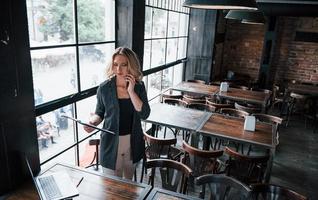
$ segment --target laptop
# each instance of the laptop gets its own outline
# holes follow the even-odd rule
[[[35,177],[30,166],[28,159],[26,157],[26,163],[28,167],[28,171],[29,171],[31,175],[37,191],[41,200],[54,200],[71,199],[71,198],[79,195],[79,193],[73,182],[72,182],[70,177],[67,173],[66,171],[62,171],[54,172],[38,176]]]

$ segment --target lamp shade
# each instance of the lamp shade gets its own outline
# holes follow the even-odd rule
[[[253,0],[185,0],[185,3],[184,1],[183,6],[192,8],[207,9],[216,9],[235,10],[257,10],[256,2]]]
[[[232,19],[241,21],[242,23],[255,24],[264,24],[265,22],[265,18],[262,12],[258,11],[248,11],[234,10],[230,10],[225,17],[227,19]]]

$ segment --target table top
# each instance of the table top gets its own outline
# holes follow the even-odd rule
[[[316,85],[297,84],[288,84],[288,91],[293,92],[304,94],[313,95],[318,96],[318,86]]]
[[[77,185],[83,176],[83,180],[77,188],[79,192],[79,196],[72,199],[85,199],[89,200],[98,199],[143,199],[147,196],[151,189],[151,186],[144,184],[121,179],[117,177],[111,176],[107,176],[103,174],[82,169],[78,167],[65,165],[61,164],[56,164],[44,172],[43,174],[50,172],[58,171],[63,170],[67,171],[75,185]],[[38,197],[35,188],[29,185],[23,189],[16,192],[10,196],[9,200],[16,200],[21,199],[25,200],[38,199]]]
[[[165,190],[158,188],[154,187],[151,192],[147,198],[147,200],[199,200],[201,199],[192,196],[186,195],[179,193],[166,190]]]
[[[226,92],[221,92],[221,90],[218,94],[220,97],[234,100],[238,101],[242,101],[250,103],[259,104],[264,106],[266,105],[269,98],[270,98],[270,94],[259,91],[243,90],[244,89],[232,88],[228,88],[230,89]]]
[[[219,90],[219,86],[202,84],[198,83],[188,82],[182,82],[177,85],[172,87],[171,89],[179,91],[193,93],[197,94],[201,94],[210,96],[216,94]]]
[[[143,121],[150,123],[155,124],[172,127],[173,128],[177,128],[185,130],[196,131],[201,128],[204,123],[208,120],[212,113],[188,108],[161,103],[157,103],[152,105],[151,106],[151,112],[149,117],[145,120]]]
[[[244,131],[244,119],[217,114],[213,114],[198,132],[208,135],[218,136],[223,138],[241,142],[249,143],[252,144],[265,147],[271,149],[275,148],[276,140],[274,136],[273,129],[272,125],[266,123],[256,122],[256,126],[255,131]]]

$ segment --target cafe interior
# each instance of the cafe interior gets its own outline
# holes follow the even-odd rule
[[[39,190],[38,177],[65,170],[79,193],[68,199],[282,199],[318,199],[317,183],[318,175],[318,111],[318,1],[314,0],[92,0],[25,0],[3,0],[0,7],[0,61],[1,65],[0,92],[0,199],[56,199]],[[137,163],[132,181],[103,173],[100,155],[101,134],[107,134],[99,125],[91,134],[84,131],[83,126],[95,111],[97,89],[106,79],[105,72],[117,47],[129,47],[138,56],[151,111],[149,116],[141,121],[145,146],[143,158]]]

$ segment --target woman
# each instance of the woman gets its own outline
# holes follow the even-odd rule
[[[134,172],[136,163],[143,157],[145,145],[143,138],[143,132],[141,126],[141,119],[146,119],[150,113],[150,109],[144,84],[142,81],[142,75],[138,58],[134,52],[128,48],[124,47],[118,47],[112,57],[112,62],[107,71],[107,80],[100,85],[97,91],[97,103],[95,112],[90,119],[88,123],[96,126],[104,120],[102,128],[115,132],[115,135],[104,132],[101,133],[101,143],[100,150],[101,164],[105,173],[114,175],[128,179],[132,179]],[[84,130],[91,133],[94,129],[84,125]]]

